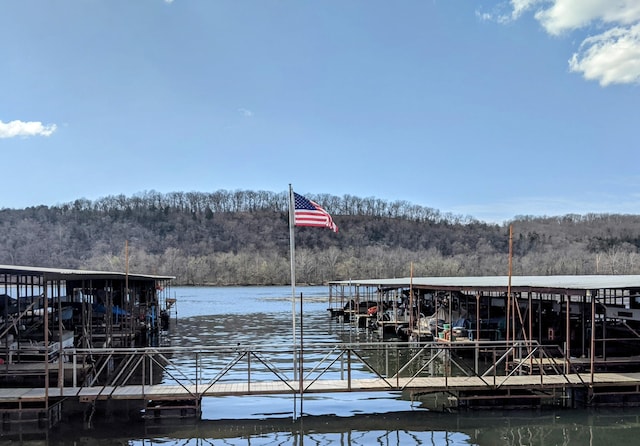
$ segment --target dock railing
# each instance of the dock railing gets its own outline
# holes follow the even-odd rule
[[[489,388],[497,388],[522,375],[539,375],[541,385],[552,376],[556,381],[560,375],[569,383],[568,375],[576,376],[585,386],[589,385],[557,346],[545,346],[527,342],[476,342],[463,345],[435,342],[413,343],[376,343],[311,343],[295,350],[291,345],[242,345],[211,347],[189,347],[65,349],[65,356],[72,359],[65,384],[60,381],[60,385],[74,388],[80,393],[87,388],[102,388],[101,394],[105,395],[120,386],[140,386],[143,390],[150,386],[177,386],[193,397],[219,392],[222,385],[242,385],[241,393],[264,392],[264,383],[277,383],[281,392],[302,393],[316,390],[320,383],[332,382],[341,383],[340,389],[348,391],[361,389],[362,385],[354,386],[354,381],[375,380],[379,390],[401,390],[420,386],[424,378],[443,378],[446,387],[450,379],[463,377],[472,378]]]

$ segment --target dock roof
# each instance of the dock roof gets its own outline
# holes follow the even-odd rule
[[[36,276],[43,277],[49,280],[78,280],[101,279],[118,279],[122,280],[127,277],[131,280],[172,280],[176,278],[171,276],[140,274],[136,274],[121,272],[97,271],[72,269],[52,268],[27,266],[5,265],[0,265],[0,274]]]
[[[511,276],[511,291],[516,292],[530,292],[583,295],[590,290],[599,290],[603,289],[616,290],[640,290],[640,275],[559,275],[555,276]],[[421,289],[440,290],[481,291],[507,291],[509,286],[509,276],[477,276],[473,277],[406,277],[400,278],[333,281],[329,285],[357,286],[387,288],[391,289],[412,287]]]

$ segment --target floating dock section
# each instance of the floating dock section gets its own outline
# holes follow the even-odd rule
[[[521,343],[528,346],[539,345],[556,349],[563,358],[565,372],[572,367],[581,372],[640,372],[640,275],[577,275],[573,276],[491,276],[469,277],[415,277],[338,281],[330,282],[330,311],[333,317],[356,323],[359,327],[380,331],[384,335],[390,334],[414,341],[430,341],[457,346],[475,346],[479,348],[486,342]],[[506,367],[518,365],[522,358],[510,354]],[[544,361],[529,366],[545,369]]]
[[[152,334],[162,329],[159,314],[172,302],[165,298],[170,277],[9,267],[1,267],[0,294],[5,294],[2,310],[0,412],[3,422],[34,420],[47,427],[77,411],[89,421],[96,411],[110,409],[147,418],[200,416],[202,399],[233,395],[291,395],[294,405],[310,393],[361,392],[397,392],[431,410],[453,411],[482,408],[620,406],[640,406],[640,276],[527,276],[408,278],[332,282],[329,287],[331,316],[364,330],[379,330],[381,342],[303,343],[296,345],[230,345],[190,348],[154,346]]]
[[[122,358],[111,357],[102,363],[91,355],[72,355],[75,348],[102,349],[153,345],[167,318],[169,285],[173,277],[110,272],[0,265],[0,390],[6,395],[16,394],[12,389],[30,387],[43,389],[45,397],[31,401],[23,398],[5,398],[0,401],[0,411],[3,421],[21,420],[35,417],[53,423],[60,416],[58,404],[49,404],[49,389],[53,387],[76,386],[94,380],[97,375],[108,376],[104,371],[115,371]]]

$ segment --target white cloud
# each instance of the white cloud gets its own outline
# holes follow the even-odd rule
[[[640,2],[636,0],[553,0],[548,8],[539,11],[534,15],[551,35],[558,35],[566,31],[582,28],[594,23],[600,23],[605,26],[618,25],[630,25],[640,20]]]
[[[510,0],[511,13],[494,16],[498,22],[517,20],[525,13],[535,9],[534,17],[540,22],[548,34],[558,36],[571,31],[587,28],[597,30],[595,34],[583,40],[578,51],[569,60],[570,71],[581,73],[585,79],[598,81],[602,86],[618,83],[640,83],[640,1],[636,0]]]
[[[523,14],[533,8],[537,5],[545,2],[545,0],[511,0],[511,3],[513,10],[511,14],[511,18],[515,20]]]
[[[34,121],[25,122],[23,121],[16,120],[6,123],[0,121],[0,139],[5,138],[39,136],[49,136],[55,132],[57,128],[56,124],[44,125],[40,122]]]
[[[483,12],[482,12],[478,10],[476,11],[476,15],[480,20],[484,21],[488,21],[493,20],[493,16],[491,13]]]
[[[571,71],[581,72],[586,79],[598,81],[603,87],[615,83],[640,83],[640,23],[629,28],[616,27],[596,36],[587,38],[581,45],[581,51],[573,55],[569,62]]]
[[[534,8],[536,5],[547,2],[549,0],[510,0],[507,7],[507,3],[501,3],[493,7],[491,12],[483,12],[476,9],[476,16],[483,21],[495,21],[499,23],[509,23],[521,17],[526,12]]]
[[[253,117],[254,113],[250,110],[242,108],[238,109],[238,110],[243,116],[248,118]]]

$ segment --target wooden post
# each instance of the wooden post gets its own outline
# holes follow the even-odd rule
[[[590,399],[593,395],[594,372],[595,342],[596,329],[595,324],[595,293],[588,290],[586,295],[590,296],[591,302],[591,325],[590,354],[590,378],[589,393]]]
[[[570,340],[570,295],[566,295],[566,318],[565,351],[565,368],[564,366],[565,373],[570,373],[570,347],[571,349]]]
[[[351,347],[349,347],[347,351],[347,374],[348,386],[348,390],[351,391]]]
[[[476,320],[475,353],[475,372],[477,376],[479,373],[479,356],[480,320],[480,293],[476,293]]]
[[[508,270],[508,286],[506,308],[507,312],[506,317],[506,341],[507,351],[509,348],[510,332],[512,311],[511,310],[512,302],[511,289],[512,267],[512,225],[510,225],[509,230],[509,247]],[[508,370],[509,366],[509,359],[507,356],[505,359],[505,370]]]
[[[49,405],[49,365],[48,361],[49,341],[49,317],[48,312],[49,308],[48,295],[47,277],[43,274],[42,278],[43,282],[44,293],[44,311],[43,315],[44,319],[44,349],[45,353],[44,358],[45,390],[45,408],[48,413]]]
[[[304,385],[303,366],[304,368],[303,359],[304,350],[303,343],[304,336],[303,319],[303,295],[304,294],[300,293],[300,346],[299,369],[299,381],[300,403],[300,416],[302,419],[303,413],[303,401]]]
[[[63,390],[64,384],[64,360],[63,337],[63,329],[62,312],[61,289],[60,282],[58,279],[57,284],[58,308],[58,351],[58,387]]]

